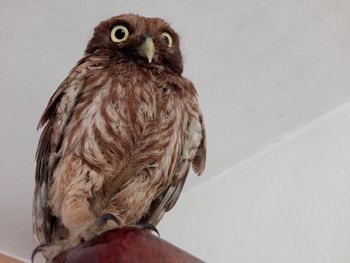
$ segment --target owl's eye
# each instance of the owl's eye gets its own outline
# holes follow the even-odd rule
[[[129,32],[127,28],[125,26],[121,25],[118,25],[112,28],[110,36],[112,41],[116,43],[119,43],[125,41],[129,36]]]
[[[161,33],[161,38],[166,44],[168,48],[171,48],[173,43],[173,40],[170,34],[166,32],[162,32],[164,33]]]

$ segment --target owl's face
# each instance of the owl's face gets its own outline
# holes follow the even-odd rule
[[[118,58],[122,57],[133,61],[146,67],[154,65],[161,65],[179,74],[182,73],[183,68],[181,52],[179,46],[179,37],[175,32],[164,20],[157,18],[147,18],[131,14],[113,17],[100,23],[95,29],[94,35],[89,42],[86,50],[86,54],[90,54],[98,50],[104,50]]]

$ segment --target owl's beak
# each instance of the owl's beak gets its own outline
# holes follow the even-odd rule
[[[138,54],[142,57],[143,57],[147,59],[149,63],[151,63],[155,53],[155,48],[154,43],[151,37],[147,37],[142,44],[137,50]]]

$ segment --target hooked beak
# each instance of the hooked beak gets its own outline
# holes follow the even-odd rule
[[[147,59],[149,63],[151,63],[155,53],[155,48],[154,43],[151,37],[147,37],[140,47],[137,50],[138,54],[142,57],[143,57]]]

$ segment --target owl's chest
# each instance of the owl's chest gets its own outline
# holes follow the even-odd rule
[[[118,79],[108,79],[100,85],[84,91],[80,97],[66,131],[64,142],[64,151],[71,152],[82,158],[93,156],[93,160],[86,160],[100,164],[104,162],[106,166],[120,167],[131,160],[150,160],[153,164],[158,163],[163,165],[156,169],[170,172],[175,168],[173,160],[177,160],[180,153],[185,134],[189,114],[186,109],[186,101],[180,91],[167,82],[151,77],[147,79],[140,77]],[[148,164],[141,161],[134,161],[140,165],[146,169]]]
[[[166,82],[156,78],[152,75],[148,76],[137,74],[130,74],[116,78],[107,78],[104,84],[92,88],[84,90],[76,106],[71,127],[72,129],[75,123],[79,123],[79,129],[88,130],[88,134],[92,134],[97,130],[107,134],[112,133],[123,134],[128,133],[137,134],[143,131],[146,126],[153,125],[163,125],[167,123],[171,116],[182,113],[176,109],[181,109],[183,102],[174,87]],[[83,134],[83,130],[79,133]]]
[[[138,121],[145,122],[162,122],[168,115],[173,113],[175,109],[175,105],[181,103],[181,101],[176,91],[172,86],[165,82],[152,77],[148,78],[134,76],[134,78],[125,80],[110,86],[107,91],[100,90],[100,92],[105,94],[105,101],[108,112],[115,114],[115,121],[120,121],[120,117],[127,117],[129,118],[128,122],[130,125]]]

